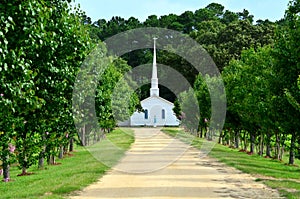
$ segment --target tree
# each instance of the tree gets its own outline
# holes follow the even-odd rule
[[[127,79],[122,78],[124,73],[128,71],[130,68],[124,60],[120,59],[115,59],[115,61],[108,66],[101,77],[96,91],[96,113],[99,120],[100,126],[105,131],[109,133],[116,125],[117,121],[123,121],[130,118],[129,117],[132,113],[138,109],[140,103],[139,102],[137,95],[131,88],[135,86],[129,84],[134,84],[130,78],[126,77]]]
[[[267,46],[257,50],[251,49],[242,52],[241,58],[242,59],[230,62],[229,66],[224,68],[223,75],[226,85],[228,100],[228,110],[230,113],[230,122],[236,122],[229,126],[232,131],[240,131],[241,128],[249,132],[251,145],[250,152],[253,153],[257,137],[259,137],[260,149],[261,156],[263,152],[262,145],[266,137],[271,137],[270,132],[274,131],[279,127],[272,124],[276,117],[272,111],[275,107],[272,101],[273,97],[271,89],[271,83],[275,77],[272,68],[275,60],[272,57],[272,49]],[[266,147],[270,147],[270,140],[267,139]],[[234,120],[233,116],[240,120]]]
[[[194,84],[195,93],[197,98],[198,104],[200,111],[200,117],[198,123],[199,123],[199,127],[198,131],[200,131],[199,137],[203,138],[202,137],[204,136],[203,131],[206,135],[207,132],[208,122],[210,118],[211,114],[211,100],[209,94],[208,88],[206,82],[207,81],[209,81],[209,77],[208,75],[203,78],[201,75],[198,75],[196,80]]]
[[[222,17],[220,21],[225,24],[228,25],[231,23],[238,21],[239,17],[238,14],[228,10],[226,10]]]
[[[220,17],[224,14],[224,8],[226,8],[222,5],[217,3],[213,3],[209,4],[207,7],[206,5],[206,9],[207,9],[213,12],[215,16],[219,18]]]
[[[22,174],[26,174],[26,169],[38,161],[39,153],[43,151],[43,143],[45,132],[49,128],[56,132],[56,137],[63,137],[65,133],[60,131],[70,127],[71,114],[71,106],[72,86],[78,69],[88,48],[89,39],[86,34],[82,34],[84,28],[77,9],[72,14],[67,1],[62,0],[58,1],[33,0],[24,2],[18,1],[12,2],[6,1],[1,4],[1,19],[4,32],[1,31],[1,49],[5,50],[0,62],[1,80],[6,83],[0,86],[4,96],[1,100],[3,110],[1,113],[8,115],[12,123],[6,122],[2,124],[0,128],[8,137],[8,142],[13,142],[16,146],[18,163],[22,169]],[[67,125],[63,127],[58,127],[58,121]],[[3,145],[4,153],[7,148],[7,143]],[[7,179],[9,177],[6,173],[3,178]],[[5,162],[8,156],[2,156]],[[7,116],[1,115],[1,119]]]
[[[160,24],[158,23],[160,23],[158,17],[155,15],[152,15],[148,16],[148,17],[144,23],[144,26],[147,27],[159,27]]]
[[[195,24],[194,13],[190,11],[185,11],[185,12],[181,14],[178,18],[178,22],[184,26],[183,29],[183,33],[188,33],[192,31],[193,31],[194,25]]]
[[[287,91],[293,96],[296,101],[300,101],[300,95],[297,83],[297,81],[300,69],[300,65],[299,61],[300,57],[300,48],[298,44],[300,37],[300,19],[299,15],[300,9],[300,0],[294,0],[289,3],[289,7],[285,14],[285,25],[280,29],[278,31],[276,38],[274,49],[275,52],[274,55],[276,59],[276,63],[274,66],[274,71],[276,72],[277,78],[274,82],[276,86],[273,87],[276,98],[276,102],[279,105],[278,110],[280,114],[280,121],[285,132],[290,132],[291,136],[291,143],[289,160],[289,164],[294,164],[295,151],[295,141],[299,138],[298,134],[300,129],[299,122],[294,118],[299,118],[300,114],[298,110],[291,104],[286,96],[285,91]]]
[[[285,88],[285,94],[287,98],[287,99],[292,106],[299,111],[300,111],[300,103],[298,102],[297,101],[293,95],[292,97],[292,95],[287,88],[286,90]],[[300,91],[300,74],[299,77],[297,81],[298,83],[298,87]]]
[[[15,2],[11,3],[8,1],[0,5],[1,21],[0,42],[1,46],[0,77],[2,84],[0,85],[1,95],[0,104],[1,102],[1,112],[0,116],[1,118],[0,131],[4,133],[0,136],[1,148],[1,159],[3,163],[3,167],[4,171],[3,176],[5,181],[9,181],[10,176],[9,175],[10,153],[9,144],[15,144],[15,140],[19,132],[15,131],[24,125],[24,113],[35,110],[41,107],[44,101],[35,96],[36,87],[34,84],[34,79],[37,75],[37,73],[32,67],[33,60],[28,58],[28,54],[24,52],[32,53],[33,49],[36,49],[36,46],[32,46],[35,42],[37,38],[41,36],[43,26],[36,27],[35,25],[39,23],[31,20],[33,13],[42,8],[41,4],[35,1],[23,3],[19,2]],[[36,41],[40,42],[43,41],[39,39]],[[36,3],[36,7],[31,6]]]
[[[198,128],[199,118],[200,120],[199,110],[197,100],[193,89],[191,88],[187,91],[185,91],[180,94],[178,100],[180,105],[181,111],[181,116],[180,116],[182,124],[181,122],[181,124],[185,126],[186,128],[187,129],[192,132],[197,132]]]
[[[243,12],[238,12],[239,18],[242,20],[246,20],[250,22],[252,25],[253,21],[254,16],[252,15],[248,15],[250,14],[248,10],[244,9]]]

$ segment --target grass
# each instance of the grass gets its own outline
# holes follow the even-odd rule
[[[120,136],[118,132],[122,132],[122,131],[126,132],[130,132],[132,130],[126,128],[122,128],[122,130],[120,129],[113,133],[108,135],[107,139],[101,141],[91,146],[87,147],[89,151],[97,160],[110,167],[114,166],[117,162],[124,154],[128,148],[128,142],[129,140],[131,144],[134,140],[134,138],[132,134],[125,139],[121,136]]]
[[[292,166],[286,165],[287,159],[282,162],[268,158],[261,157],[258,155],[249,155],[243,152],[239,152],[239,149],[234,149],[218,144],[216,144],[213,149],[209,154],[209,156],[213,157],[226,164],[232,167],[234,167],[246,173],[256,176],[257,181],[261,181],[268,186],[276,189],[280,192],[282,196],[292,199],[300,198],[300,167],[296,166]],[[176,137],[184,141],[188,141],[193,146],[200,149],[203,139],[197,138],[177,128],[164,128],[163,131],[171,136]],[[296,165],[300,165],[300,161],[296,159]]]
[[[127,130],[125,132],[118,129],[107,135],[107,140],[110,140],[114,145],[120,149],[117,154],[112,155],[106,152],[106,155],[111,157],[111,164],[108,166],[99,161],[84,147],[76,146],[75,152],[72,152],[73,156],[69,156],[57,161],[62,163],[58,165],[48,166],[43,170],[38,170],[36,165],[27,171],[35,173],[33,175],[17,177],[20,171],[17,167],[11,167],[11,177],[13,181],[8,183],[0,183],[0,198],[12,199],[27,198],[33,199],[36,198],[62,199],[63,198],[72,192],[79,190],[96,181],[114,164],[116,164],[121,157],[134,141],[134,138],[131,130]],[[100,143],[96,145],[104,150],[105,150],[106,145]]]

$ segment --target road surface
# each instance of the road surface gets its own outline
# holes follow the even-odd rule
[[[135,128],[135,141],[131,148],[115,167],[114,167],[97,182],[76,193],[70,198],[77,199],[94,199],[98,198],[105,199],[120,198],[131,199],[176,199],[185,199],[206,198],[208,199],[219,198],[280,198],[278,192],[267,187],[259,182],[255,182],[256,179],[233,168],[226,166],[212,158],[202,155],[200,151],[186,144],[163,133],[157,128]]]

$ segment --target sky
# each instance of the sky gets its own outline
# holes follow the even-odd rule
[[[203,8],[213,2],[221,4],[225,6],[225,10],[229,10],[235,12],[240,12],[246,9],[254,16],[254,20],[262,19],[263,20],[268,19],[271,21],[275,21],[283,18],[285,9],[286,11],[289,0],[75,0],[76,4],[80,3],[80,8],[91,18],[93,22],[99,19],[103,19],[110,20],[114,16],[119,16],[126,19],[132,16],[139,19],[142,22],[146,20],[148,16],[153,15],[161,16],[171,14],[171,13],[179,15],[186,11],[194,11],[198,9]]]

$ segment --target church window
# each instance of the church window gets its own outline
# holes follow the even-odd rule
[[[144,114],[145,119],[148,119],[148,111],[149,110],[145,109]]]
[[[165,109],[162,109],[162,119],[165,119]]]

